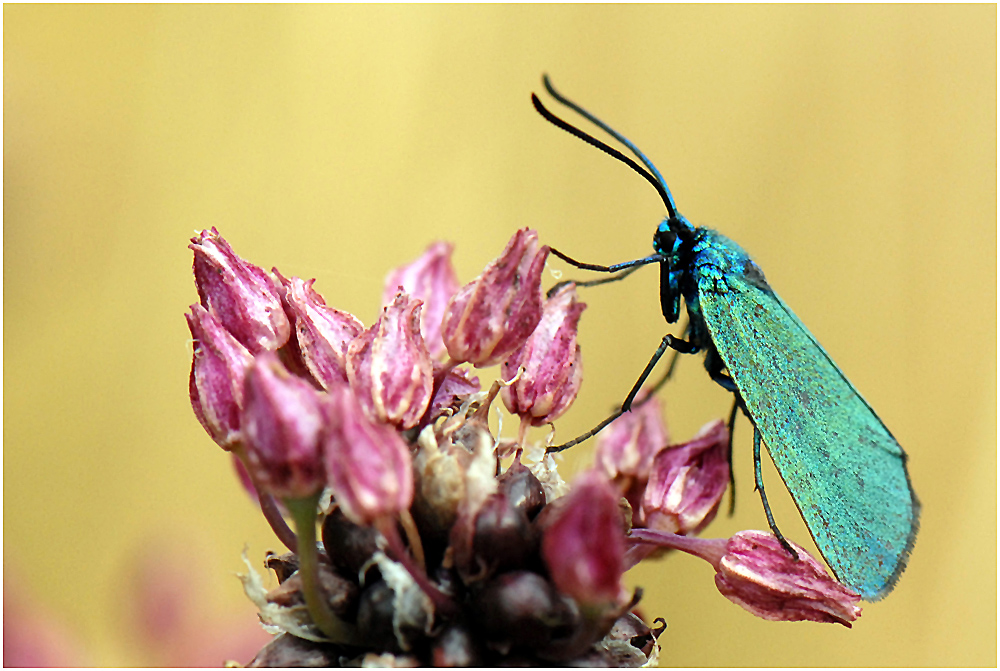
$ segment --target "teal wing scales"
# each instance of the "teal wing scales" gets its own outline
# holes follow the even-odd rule
[[[839,580],[869,600],[877,600],[890,591],[904,568],[918,529],[919,505],[906,470],[906,455],[890,432],[800,321],[772,291],[738,277],[728,276],[722,288],[717,280],[706,277],[699,285],[700,308],[714,343],[752,417],[781,476],[796,503],[819,549]]]

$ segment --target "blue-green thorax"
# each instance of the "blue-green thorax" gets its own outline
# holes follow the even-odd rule
[[[680,315],[680,301],[683,296],[690,319],[690,339],[702,349],[710,347],[711,341],[705,328],[700,308],[699,291],[710,291],[722,293],[728,290],[727,278],[739,277],[767,291],[771,291],[761,270],[742,247],[727,237],[711,229],[696,227],[681,214],[663,219],[654,234],[653,246],[656,252],[665,256],[666,260],[661,263],[661,308],[667,323],[675,323]]]

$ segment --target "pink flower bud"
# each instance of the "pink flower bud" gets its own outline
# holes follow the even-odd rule
[[[368,415],[374,419],[391,423],[406,429],[416,426],[428,408],[434,384],[432,362],[419,328],[421,302],[399,292],[391,305],[386,306],[378,322],[362,333],[349,344],[347,356],[347,373],[351,388]]]
[[[438,358],[445,354],[446,350],[441,335],[442,321],[448,302],[458,289],[458,280],[451,263],[452,244],[438,241],[429,246],[422,256],[411,263],[400,267],[391,272],[386,279],[383,295],[382,305],[389,304],[401,289],[411,296],[423,301],[424,306],[421,316],[421,331],[432,357]]]
[[[290,325],[282,307],[280,295],[273,279],[262,269],[241,259],[213,226],[212,231],[203,231],[191,240],[189,247],[194,251],[194,275],[202,305],[214,314],[227,330],[254,355],[265,350],[275,350],[286,343],[290,334]]]
[[[717,566],[716,585],[722,594],[755,615],[767,620],[788,621],[806,620],[841,624],[850,628],[850,623],[860,617],[861,609],[857,607],[860,597],[829,575],[821,563],[799,546],[791,543],[799,556],[798,560],[793,559],[772,534],[761,531],[742,531],[729,538],[726,552]]]
[[[313,289],[314,280],[305,281],[296,277],[285,279],[278,275],[285,289],[285,302],[294,321],[296,337],[303,362],[308,370],[318,382],[327,388],[334,382],[348,382],[345,359],[349,343],[364,330],[362,323],[352,314],[327,306],[322,296]]]
[[[500,256],[488,264],[479,277],[459,290],[448,303],[442,325],[442,336],[450,357],[456,361],[472,363],[477,366],[489,366],[501,362],[521,346],[539,323],[542,313],[541,275],[549,250],[548,246],[538,247],[537,232],[523,228],[515,233]]]
[[[652,469],[641,503],[642,519],[645,527],[682,534],[696,533],[703,529],[716,515],[722,497],[729,483],[728,444],[729,436],[727,428],[720,419],[708,424],[689,442],[661,450],[654,458]]]
[[[246,378],[242,424],[246,447],[246,466],[254,480],[268,493],[285,498],[302,498],[316,493],[323,485],[323,467],[320,455],[323,420],[320,392],[303,379],[290,375],[273,352],[265,352],[256,356]]]
[[[758,617],[776,621],[799,621],[804,620],[841,624],[848,627],[861,615],[861,609],[857,607],[860,597],[827,573],[823,565],[798,544],[790,543],[798,555],[797,559],[792,557],[775,536],[768,532],[753,530],[739,532],[728,539],[705,539],[649,529],[632,529],[629,550],[646,545],[676,549],[700,557],[713,565],[717,571],[715,578],[716,586],[723,595]]]
[[[250,354],[223,326],[212,314],[200,305],[191,305],[191,315],[185,315],[194,341],[194,353],[189,382],[189,393],[193,409],[200,422],[216,443],[228,450],[240,439],[240,411],[243,400],[243,386],[246,369],[254,361]]]
[[[578,302],[574,285],[570,284],[560,289],[556,294],[546,301],[541,320],[526,342],[503,363],[502,374],[505,379],[512,380],[523,367],[523,372],[512,385],[503,388],[500,393],[504,404],[511,413],[530,419],[532,425],[539,426],[555,420],[565,412],[575,399],[582,381],[582,363],[580,347],[577,343],[577,325],[586,304]]]
[[[569,493],[559,501],[553,517],[545,521],[542,543],[542,556],[559,591],[586,605],[605,606],[616,604],[627,598],[620,583],[624,569],[624,528],[619,493],[601,472],[589,471],[578,477]]]
[[[329,399],[326,405],[327,430],[324,442],[324,458],[328,484],[345,515],[356,524],[367,525],[381,517],[395,514],[410,507],[414,490],[411,455],[408,447],[393,426],[370,421],[347,385],[333,385],[329,391]]]
[[[630,479],[643,483],[648,479],[654,455],[670,443],[669,433],[664,421],[662,403],[657,397],[642,402],[646,392],[642,391],[630,411],[623,414],[599,434],[597,440],[595,461],[613,480]]]

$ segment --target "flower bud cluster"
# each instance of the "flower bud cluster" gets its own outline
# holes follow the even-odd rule
[[[623,573],[633,564],[668,547],[686,550],[712,561],[721,593],[762,618],[847,622],[857,616],[812,558],[806,579],[799,566],[756,551],[766,540],[747,548],[748,531],[728,541],[691,539],[713,519],[729,481],[729,435],[721,421],[708,424],[693,440],[671,445],[658,399],[643,397],[599,437],[595,466],[566,485],[544,447],[526,442],[526,427],[552,423],[572,405],[583,380],[577,328],[584,309],[571,282],[544,296],[540,278],[549,252],[530,229],[520,229],[477,279],[460,287],[451,264],[452,245],[435,242],[420,258],[388,274],[379,318],[367,328],[355,315],[329,306],[309,280],[268,272],[240,258],[214,228],[192,239],[199,298],[186,317],[195,343],[189,392],[195,414],[214,441],[235,456],[245,486],[261,495],[262,511],[293,553],[267,559],[281,584],[268,593],[251,569],[243,584],[265,623],[284,631],[259,653],[252,665],[394,664],[473,666],[502,665],[639,665],[655,662],[658,633],[630,612],[639,598],[623,586]],[[494,437],[486,421],[496,396],[522,423],[516,439]],[[313,554],[315,523],[301,527],[303,506],[321,513],[322,542]],[[498,364],[500,378],[485,392],[471,370]],[[271,497],[283,499],[299,530],[299,543],[284,523]],[[817,610],[810,594],[826,600]]]
[[[632,602],[622,586],[626,525],[612,481],[595,471],[577,483],[563,501],[547,501],[544,484],[519,458],[503,469],[486,418],[497,393],[525,425],[551,422],[571,405],[583,380],[576,327],[584,307],[570,285],[546,300],[540,280],[548,252],[531,229],[518,230],[503,251],[474,281],[460,288],[450,262],[451,245],[435,243],[418,259],[388,275],[380,318],[367,329],[356,316],[329,306],[310,281],[270,272],[244,261],[213,228],[192,240],[200,301],[187,316],[196,347],[191,376],[191,405],[212,439],[238,457],[246,487],[299,505],[325,489],[323,540],[315,582],[298,577],[299,554],[269,561],[282,579],[280,587],[258,598],[262,618],[288,631],[272,645],[323,635],[301,610],[317,582],[332,616],[357,638],[357,653],[428,655],[419,660],[469,664],[521,660],[537,663],[603,659],[595,644],[609,634],[618,619],[628,623],[642,659],[652,651],[654,634],[626,611]],[[479,368],[504,362],[501,376],[516,383],[484,393],[466,364]]]

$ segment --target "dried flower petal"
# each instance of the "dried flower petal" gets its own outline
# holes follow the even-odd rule
[[[392,592],[392,626],[396,641],[401,649],[409,651],[412,645],[409,639],[415,638],[421,634],[425,635],[430,632],[434,621],[434,610],[432,602],[405,568],[400,564],[391,560],[381,552],[377,552],[372,556],[384,580]]]
[[[347,385],[335,385],[329,391],[329,399],[325,407],[327,422],[324,457],[328,484],[345,515],[356,524],[366,525],[381,517],[395,514],[410,507],[413,496],[413,474],[409,448],[392,426],[370,421]]]
[[[362,324],[353,314],[327,306],[321,295],[313,289],[314,280],[305,281],[296,277],[285,279],[274,269],[284,287],[285,300],[288,311],[294,320],[296,337],[303,362],[316,380],[326,388],[335,381],[348,382],[345,360],[349,343],[365,329]]]
[[[652,469],[641,504],[643,526],[681,534],[697,533],[705,527],[715,516],[724,493],[729,483],[730,473],[728,458],[729,433],[724,423],[719,419],[704,426],[694,439],[686,443],[661,450],[654,458]]]
[[[215,442],[228,451],[240,440],[240,412],[243,401],[243,388],[245,373],[253,359],[249,352],[234,338],[212,314],[200,305],[191,305],[191,315],[185,315],[194,341],[194,352],[189,382],[189,394],[193,409],[200,422]]]
[[[399,292],[391,305],[385,307],[379,321],[352,341],[348,348],[347,373],[351,387],[366,412],[374,419],[395,424],[405,429],[416,426],[428,408],[434,384],[432,362],[419,328],[421,302]]]
[[[247,556],[248,549],[245,547],[241,555],[241,559],[247,568],[247,574],[237,574],[246,595],[257,607],[260,621],[268,633],[275,635],[286,632],[297,638],[320,643],[328,641],[326,636],[315,626],[306,608],[301,605],[287,607],[268,601],[268,592],[261,577]]]
[[[504,387],[500,393],[504,404],[511,413],[530,419],[532,425],[538,426],[554,421],[566,411],[575,399],[582,382],[582,362],[580,348],[577,342],[577,325],[586,304],[578,302],[574,285],[568,284],[546,301],[541,320],[526,342],[505,361],[502,368],[504,379],[511,380],[522,371],[513,384]]]
[[[274,353],[264,352],[256,357],[246,376],[242,420],[246,446],[246,466],[254,480],[268,493],[285,498],[302,498],[318,492],[323,487],[323,468],[320,455],[323,418],[320,393],[307,382],[288,373]]]
[[[425,427],[417,438],[418,451],[414,460],[418,489],[413,512],[425,528],[435,535],[446,535],[453,529],[459,514],[464,512],[469,519],[469,527],[476,512],[488,496],[497,490],[496,472],[497,460],[493,453],[493,439],[486,426],[480,423],[463,421],[460,430],[449,434],[436,434],[434,425]],[[463,540],[465,545],[471,547],[471,538]]]
[[[529,229],[521,229],[513,236],[500,256],[488,264],[479,277],[459,290],[448,303],[442,325],[442,336],[450,357],[455,361],[472,363],[478,367],[493,365],[502,361],[522,345],[540,321],[542,312],[541,274],[550,249],[546,246],[538,248],[537,233]]]
[[[451,368],[444,376],[443,380],[432,401],[428,414],[428,420],[432,421],[444,414],[449,409],[457,410],[466,399],[473,394],[478,393],[481,389],[479,378],[472,375],[472,369],[458,368]],[[441,365],[435,362],[434,369],[435,378],[439,375],[441,370]]]
[[[537,444],[525,446],[521,460],[541,484],[546,501],[551,502],[563,497],[569,490],[569,485],[564,481],[559,472],[553,454],[547,452],[544,445]]]
[[[542,556],[558,589],[582,604],[598,606],[613,606],[627,598],[620,583],[624,569],[624,553],[625,547],[623,521],[619,503],[620,498],[616,490],[603,474],[597,471],[589,471],[578,477],[569,493],[558,502],[557,510],[552,519],[546,520],[542,541]]]
[[[429,246],[422,256],[411,263],[400,267],[391,272],[386,279],[383,294],[383,305],[390,303],[400,289],[413,297],[423,301],[424,306],[421,316],[421,331],[432,357],[438,358],[447,353],[441,335],[441,326],[447,304],[459,287],[457,277],[451,262],[452,244],[439,241]]]
[[[214,227],[210,231],[204,230],[191,240],[189,247],[194,251],[194,269],[195,279],[202,305],[214,314],[226,329],[253,354],[268,350],[275,350],[286,343],[290,335],[291,328],[281,303],[280,294],[275,282],[263,269],[240,258]]]

